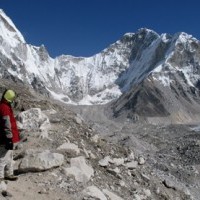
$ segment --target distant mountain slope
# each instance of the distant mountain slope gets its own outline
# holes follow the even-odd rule
[[[193,123],[199,121],[200,107],[200,93],[199,89],[200,75],[200,42],[191,36],[185,33],[179,33],[170,38],[170,37],[162,42],[151,59],[152,59],[148,66],[152,69],[147,72],[149,73],[144,73],[145,78],[141,78],[140,84],[134,82],[138,79],[133,78],[132,85],[129,91],[123,94],[113,105],[115,116],[125,115],[134,120],[139,116],[146,119],[148,121],[159,121],[171,123]],[[146,69],[144,65],[139,65],[141,71]],[[135,67],[134,63],[129,69],[131,71],[130,69]],[[154,62],[154,65],[150,64]],[[164,35],[160,37],[165,37]]]

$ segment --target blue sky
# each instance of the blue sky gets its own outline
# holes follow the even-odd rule
[[[126,32],[137,32],[138,29],[146,27],[155,31],[160,34],[165,33],[173,34],[177,32],[185,32],[192,35],[200,40],[200,29],[199,25],[200,21],[200,1],[196,0],[185,1],[167,0],[169,1],[155,0],[0,0],[0,6],[4,11],[12,20],[16,26],[23,35],[27,43],[37,46],[44,44],[48,51],[51,57],[55,57],[63,54],[68,55],[89,57],[101,51],[122,37]]]

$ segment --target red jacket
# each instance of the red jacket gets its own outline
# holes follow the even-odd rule
[[[12,138],[13,143],[16,143],[20,141],[19,133],[16,122],[11,105],[4,99],[0,101],[0,144],[5,144],[5,140],[7,136],[7,138]]]

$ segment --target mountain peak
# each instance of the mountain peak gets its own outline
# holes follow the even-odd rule
[[[179,32],[175,34],[174,35],[174,39],[178,41],[179,42],[185,42],[193,38],[194,40],[195,38],[193,36],[184,32]]]
[[[0,21],[3,23],[0,23],[0,35],[4,41],[5,41],[10,44],[13,48],[15,46],[20,42],[25,43],[24,37],[22,35],[18,30],[12,21],[5,13],[1,8],[0,10]],[[12,40],[11,42],[11,38],[13,38]]]
[[[3,12],[3,9],[0,8],[0,14],[5,14],[4,10]]]
[[[140,30],[139,28],[137,32],[138,34],[143,33],[148,33],[146,34],[151,33],[152,33],[159,36],[160,35],[156,32],[150,29],[146,28],[140,28]]]

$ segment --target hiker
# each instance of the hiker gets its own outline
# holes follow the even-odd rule
[[[0,103],[0,180],[6,179],[9,180],[17,180],[17,176],[14,176],[13,165],[13,147],[14,143],[16,143],[20,141],[19,132],[17,127],[16,120],[13,113],[12,106],[16,97],[16,93],[12,90],[9,89],[4,92]]]

